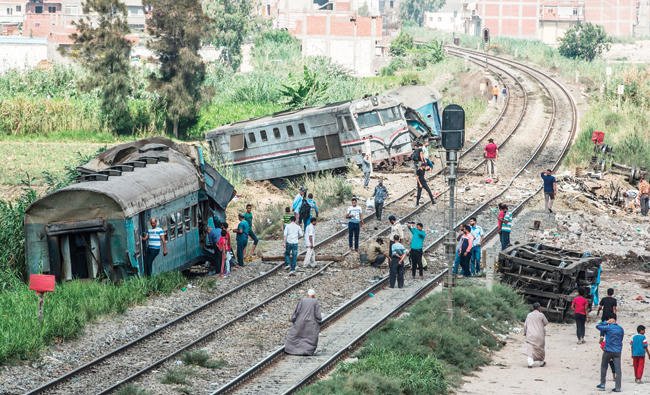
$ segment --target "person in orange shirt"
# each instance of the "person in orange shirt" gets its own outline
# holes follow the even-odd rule
[[[641,215],[647,216],[650,208],[650,183],[642,176],[638,184],[639,193],[639,197],[641,209]]]
[[[497,85],[495,84],[492,89],[492,92],[494,103],[497,104],[499,92],[499,89]]]

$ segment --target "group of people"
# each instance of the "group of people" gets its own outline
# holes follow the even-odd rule
[[[304,261],[304,267],[316,267],[315,243],[316,231],[315,232],[319,211],[316,202],[312,193],[308,193],[306,188],[300,186],[298,194],[295,197],[291,207],[286,207],[283,219],[283,241],[285,248],[284,256],[285,266],[285,270],[289,270],[289,275],[295,275],[297,264],[299,242],[304,236],[304,244],[306,249]]]
[[[625,331],[617,322],[617,301],[614,295],[614,288],[608,288],[606,296],[599,301],[596,315],[599,317],[596,327],[600,334],[599,345],[602,350],[600,369],[600,383],[595,387],[599,390],[605,391],[608,368],[612,371],[615,384],[613,392],[621,392],[622,373],[621,360]],[[529,368],[545,365],[545,343],[547,319],[541,310],[541,304],[534,303],[532,312],[528,314],[524,326],[524,334],[526,341],[526,351]],[[650,360],[650,352],[645,334],[645,326],[639,324],[636,329],[636,333],[629,342],[634,373],[636,383],[642,383],[646,355]],[[582,289],[578,289],[578,295],[572,300],[571,307],[573,311],[576,329],[577,344],[585,344],[585,339],[587,318],[591,308],[591,302],[587,297],[587,293]]]

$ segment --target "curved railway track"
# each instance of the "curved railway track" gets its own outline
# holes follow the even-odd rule
[[[282,265],[277,265],[270,270],[211,300],[201,306],[110,352],[30,392],[31,393],[63,393],[78,392],[80,388],[100,393],[109,393],[125,383],[132,381],[188,349],[207,341],[220,331],[240,321],[261,308],[321,274],[331,266],[331,261],[305,278],[295,281],[287,286],[287,281],[277,285],[274,281]],[[226,299],[244,300],[248,302],[244,311],[234,317],[224,318],[223,323],[215,323],[215,313]],[[510,97],[514,97],[516,90],[510,89],[512,93],[502,111],[501,116],[484,135],[465,151],[463,156],[477,151],[477,147],[497,128],[506,129],[501,127],[502,119],[512,119],[508,115]],[[509,75],[515,83],[511,88],[518,85],[521,89],[523,103],[516,124],[504,140],[504,144],[517,129],[525,113],[527,102],[526,92],[515,76],[500,68],[503,75]],[[192,340],[177,342],[161,341],[169,331],[179,331],[185,334],[183,340],[193,336]],[[266,283],[272,291],[272,295],[267,298],[253,295],[252,289]],[[341,231],[320,242],[318,246],[331,246],[338,248],[336,241],[346,232]],[[389,202],[386,207],[392,207],[414,193],[412,190]],[[425,209],[426,204],[405,214],[403,220],[411,217]],[[384,285],[385,278],[370,287],[377,290]],[[214,329],[205,332],[199,329],[212,326]],[[442,169],[429,178],[442,174]],[[382,229],[375,235],[384,233],[388,229]],[[106,383],[106,387],[102,388],[97,383]],[[345,305],[348,310],[355,302]],[[482,165],[481,161],[470,172]],[[81,385],[85,381],[87,386]]]
[[[539,82],[550,95],[552,105],[551,115],[544,135],[533,154],[513,176],[501,191],[480,205],[461,220],[458,224],[465,222],[471,216],[490,218],[491,214],[489,209],[496,201],[501,199],[518,180],[527,168],[543,165],[557,170],[568,150],[577,128],[577,108],[572,97],[563,85],[547,75],[526,65],[516,62],[494,57],[489,57],[494,60],[517,67]],[[261,387],[259,383],[264,382],[265,372],[269,372],[271,366],[286,358],[293,358],[283,353],[283,347],[279,348],[264,359],[213,393],[218,394],[231,392],[250,393],[262,390],[271,393],[292,393],[321,376],[335,365],[335,363],[360,343],[368,333],[421,297],[430,289],[441,282],[446,269],[433,278],[424,282],[420,289],[382,317],[365,331],[336,352],[319,366],[310,371],[296,382],[284,387],[278,391],[282,377],[273,374],[273,384],[267,388]],[[325,319],[325,327],[330,324],[359,303],[355,298]],[[570,110],[570,122],[564,126],[558,118],[559,100],[566,100]],[[541,187],[535,189],[512,208],[513,212],[517,213],[540,191]],[[446,231],[425,249],[431,250],[439,246],[445,241]],[[245,388],[256,375],[262,377],[255,388]],[[487,233],[486,240],[493,237],[497,230],[495,225]],[[358,297],[364,298],[366,292],[375,291],[380,284],[376,284]],[[556,90],[560,95],[552,95],[551,90]],[[548,153],[544,152],[544,147],[551,147]],[[299,365],[301,359],[293,357]],[[385,284],[387,276],[380,281]],[[457,50],[449,52],[464,53]],[[565,128],[567,133],[563,133]]]

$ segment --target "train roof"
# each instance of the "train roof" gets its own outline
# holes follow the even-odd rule
[[[441,96],[439,92],[430,86],[420,85],[410,85],[406,86],[403,86],[387,94],[405,106],[416,110],[433,102],[437,102]]]
[[[123,217],[130,217],[140,212],[163,204],[199,190],[201,186],[201,176],[191,158],[180,152],[172,149],[167,145],[156,142],[140,142],[139,146],[129,143],[118,146],[104,153],[79,169],[88,178],[92,178],[96,171],[103,171],[93,168],[99,163],[103,163],[102,159],[112,158],[111,164],[114,169],[120,165],[125,166],[129,169],[124,171],[103,169],[109,173],[102,180],[80,181],[47,195],[33,203],[26,212],[26,217],[33,216],[48,217],[45,212],[38,214],[39,210],[57,209],[46,203],[50,200],[57,200],[59,195],[74,193],[87,193],[90,200],[94,194],[104,195],[114,201],[121,209]],[[123,155],[127,147],[130,154]],[[87,210],[87,207],[79,207],[78,210]],[[139,166],[129,166],[136,161]]]

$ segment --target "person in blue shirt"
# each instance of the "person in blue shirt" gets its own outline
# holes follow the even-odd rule
[[[153,269],[153,261],[160,252],[162,247],[163,252],[163,256],[167,256],[167,247],[166,234],[164,230],[158,226],[158,221],[155,217],[150,219],[150,229],[146,230],[141,237],[142,241],[147,241],[147,248],[144,255],[144,272],[145,276],[151,276]]]
[[[244,261],[245,249],[246,249],[249,236],[250,226],[248,222],[244,218],[243,214],[239,213],[238,218],[240,222],[237,228],[233,232],[237,234],[236,238],[237,250],[237,260],[240,267],[244,267]]]
[[[394,289],[396,280],[397,280],[398,288],[403,288],[404,284],[404,261],[408,253],[404,246],[401,244],[399,235],[395,235],[391,249],[391,258],[389,270],[389,287]]]
[[[623,343],[624,332],[623,328],[617,324],[615,318],[611,318],[606,322],[601,322],[596,327],[599,331],[605,335],[605,346],[602,353],[600,376],[600,384],[596,386],[600,390],[605,391],[606,377],[609,361],[613,359],[614,367],[616,373],[615,378],[615,387],[613,392],[621,392],[621,382],[622,376],[621,363],[622,341]]]
[[[553,202],[555,198],[557,191],[557,183],[556,178],[552,174],[553,172],[550,168],[541,173],[541,177],[543,181],[543,185],[545,200],[545,209],[549,211],[549,213],[553,213],[552,208]]]
[[[630,342],[631,347],[634,371],[635,377],[635,381],[637,384],[641,384],[644,370],[645,358],[646,353],[650,359],[650,351],[648,348],[648,342],[645,336],[645,326],[639,325],[637,328],[637,334],[633,336]]]
[[[412,277],[415,278],[416,274],[416,268],[419,272],[420,277],[423,277],[423,266],[422,262],[423,250],[423,245],[426,233],[423,229],[423,224],[418,222],[415,228],[414,223],[408,223],[408,227],[412,235],[411,243],[410,247],[411,247],[410,253],[409,255],[411,263]]]
[[[474,237],[470,254],[470,271],[472,275],[476,276],[480,274],[481,254],[481,243],[484,232],[482,228],[478,225],[475,216],[469,219],[469,224],[471,229],[470,234]]]
[[[208,225],[206,231],[207,229],[207,234],[205,246],[207,251],[211,254],[209,258],[210,264],[208,275],[211,276],[220,273],[221,264],[221,252],[218,247],[218,242],[221,236],[221,228],[217,231],[215,228]]]
[[[312,217],[317,218],[319,214],[319,210],[316,202],[312,193],[307,194],[307,203],[309,204],[310,208],[310,214],[304,221],[304,230],[311,222]]]

